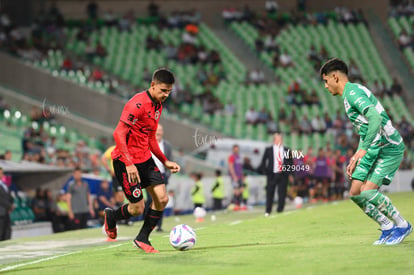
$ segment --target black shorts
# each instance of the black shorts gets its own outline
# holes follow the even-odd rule
[[[114,171],[119,183],[121,183],[126,198],[132,203],[140,202],[143,198],[142,192],[142,188],[146,188],[146,187],[165,183],[159,169],[152,158],[151,158],[146,161],[135,165],[137,168],[141,182],[139,183],[129,183],[125,164],[121,161],[117,159],[113,160]]]
[[[114,174],[114,176],[112,176],[112,185],[114,192],[122,191],[122,187],[120,183],[119,183],[117,178]]]

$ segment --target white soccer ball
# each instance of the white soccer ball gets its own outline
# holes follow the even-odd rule
[[[194,230],[189,226],[185,224],[181,224],[176,226],[171,230],[170,235],[170,244],[176,249],[181,251],[190,249],[195,246],[196,240],[196,234]]]
[[[194,217],[197,219],[201,219],[205,217],[207,212],[206,211],[204,208],[200,207],[196,207],[193,212]]]

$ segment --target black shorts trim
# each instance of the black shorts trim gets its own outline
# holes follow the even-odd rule
[[[155,185],[164,184],[164,181],[159,169],[152,158],[151,158],[146,161],[135,165],[137,168],[141,181],[140,183],[132,184],[128,182],[128,177],[126,172],[126,168],[125,164],[121,161],[117,159],[113,160],[114,170],[116,177],[118,181],[121,185],[125,195],[130,202],[134,203],[138,202],[143,199],[142,188]]]

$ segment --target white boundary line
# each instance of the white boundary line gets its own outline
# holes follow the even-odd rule
[[[58,258],[75,254],[80,253],[82,252],[80,251],[75,251],[77,252],[65,253],[67,254],[58,255],[46,258],[40,259],[30,262],[28,262],[11,266],[10,266],[0,269],[0,273],[1,272],[12,270],[21,267],[29,265],[35,264],[46,261],[52,260]]]

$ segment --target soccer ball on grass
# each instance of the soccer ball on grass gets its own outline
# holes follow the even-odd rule
[[[196,240],[196,234],[194,230],[189,226],[185,224],[181,224],[176,226],[171,230],[170,235],[170,244],[176,249],[181,251],[190,249],[195,246]]]

